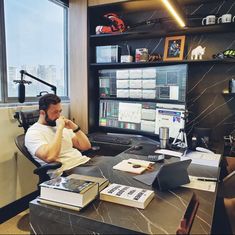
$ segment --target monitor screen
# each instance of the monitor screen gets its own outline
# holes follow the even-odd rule
[[[169,127],[169,134],[171,138],[177,137],[180,129],[185,127],[184,126],[185,98],[187,74],[187,64],[178,65],[162,66],[137,69],[117,69],[99,70],[99,94],[100,98],[99,103],[99,127],[112,131],[112,130],[142,134],[144,133],[154,135],[159,135],[159,128],[165,126]]]
[[[186,85],[187,73],[187,65],[183,64],[182,65],[178,65],[162,66],[146,68],[138,69],[125,69],[99,70],[99,90],[101,98],[116,98],[121,99],[125,98],[130,99],[136,99],[151,100],[155,101],[160,100],[185,102]]]
[[[169,137],[173,138],[177,137],[180,129],[184,127],[184,121],[183,117],[185,109],[183,105],[174,104],[173,106],[164,103],[142,102],[125,101],[109,100],[100,100],[99,119],[99,126],[111,128],[116,128],[124,130],[131,130],[140,134],[145,132],[146,133],[159,135],[159,127],[169,127]]]

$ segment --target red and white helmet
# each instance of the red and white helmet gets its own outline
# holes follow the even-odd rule
[[[126,28],[124,21],[118,17],[118,15],[114,13],[109,13],[104,15],[104,17],[109,21],[109,25],[107,26],[96,26],[96,34],[100,34],[117,33],[123,32],[127,29]]]

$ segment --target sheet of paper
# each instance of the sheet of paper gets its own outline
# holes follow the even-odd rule
[[[196,189],[206,191],[215,192],[216,182],[206,181],[201,181],[197,179],[201,177],[189,176],[190,180],[190,183],[183,185],[180,186],[183,187],[184,187]]]
[[[221,156],[221,154],[207,153],[197,151],[193,151],[191,152],[185,154],[187,155],[183,156],[182,156],[181,160],[191,159],[192,161],[192,163],[202,165],[216,167],[218,167],[220,162]]]
[[[181,157],[183,153],[175,151],[164,149],[159,149],[155,151],[155,153],[169,155],[170,156],[179,157],[180,158]]]

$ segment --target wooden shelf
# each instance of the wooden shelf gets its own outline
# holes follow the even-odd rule
[[[216,60],[190,60],[172,61],[165,61],[147,62],[140,62],[122,63],[92,63],[90,64],[90,68],[98,69],[113,68],[130,68],[147,67],[162,66],[166,65],[185,64],[207,64],[211,63],[220,64],[235,63],[235,60],[233,59],[229,60],[229,59],[224,60],[220,60],[214,59]]]
[[[184,35],[188,35],[210,33],[218,33],[235,32],[235,24],[234,22],[232,23],[224,24],[194,27],[186,28],[181,30],[175,31],[171,31],[167,32],[163,30],[161,31],[138,31],[128,32],[113,34],[106,34],[90,35],[90,40],[91,44],[93,44],[97,45],[102,44],[102,42],[106,43],[107,40],[110,43],[122,40],[133,40],[142,39],[149,38],[147,39],[162,37],[169,36]]]

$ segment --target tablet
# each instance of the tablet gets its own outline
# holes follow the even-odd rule
[[[190,181],[188,174],[187,169],[191,162],[191,158],[187,160],[180,161],[169,163],[167,163],[161,166],[161,168],[157,171],[146,174],[135,176],[133,178],[145,184],[150,185],[162,191],[175,188],[181,185],[189,183]]]

